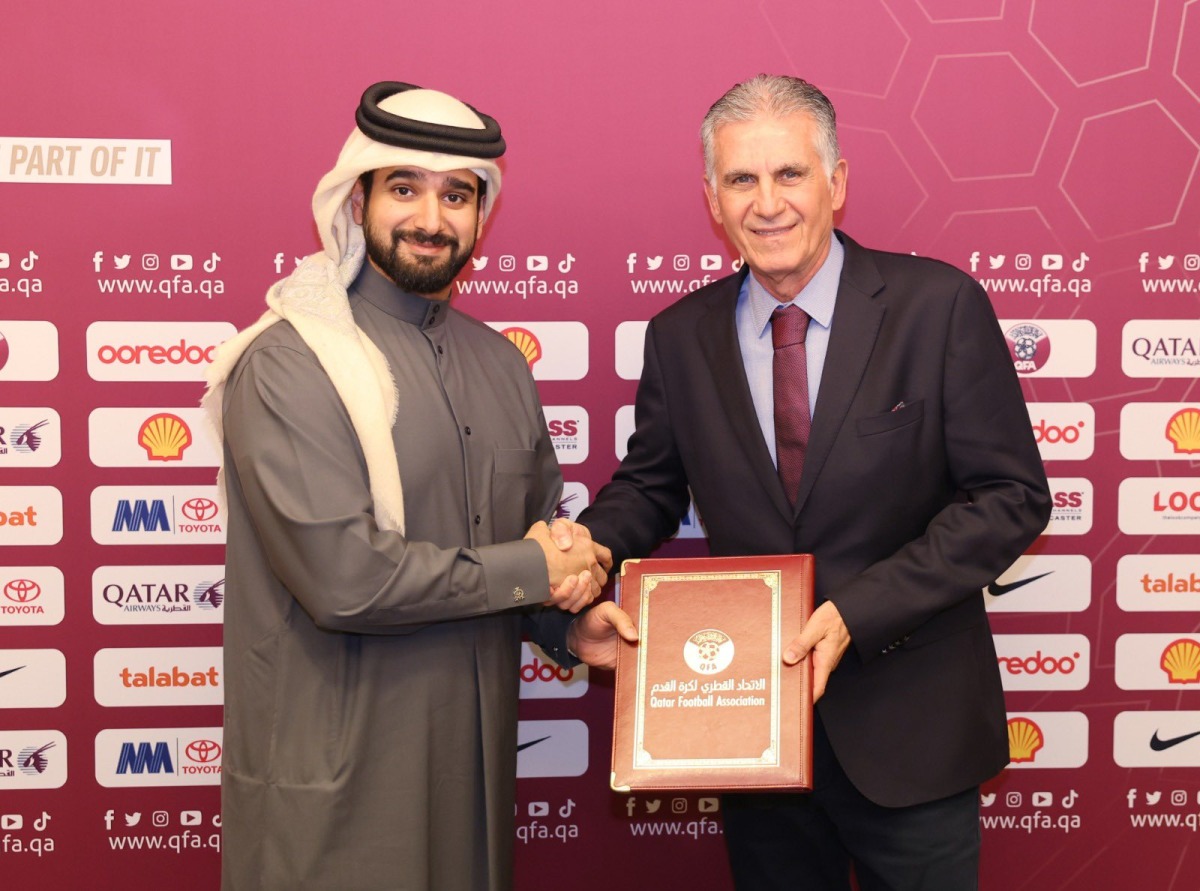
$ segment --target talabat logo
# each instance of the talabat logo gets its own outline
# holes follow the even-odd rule
[[[1082,690],[1089,684],[1090,642],[1086,636],[1075,634],[1049,635],[1008,635],[998,634],[994,636],[1002,682],[1006,691],[1029,690]]]
[[[194,728],[154,728],[131,730],[104,730],[97,734],[95,747],[96,759],[95,768],[97,783],[108,788],[219,785],[222,768],[222,730],[218,727]]]
[[[219,544],[224,542],[224,516],[217,505],[215,487],[125,487],[103,486],[92,491],[91,502],[92,537],[99,544]]]
[[[1200,555],[1194,554],[1133,554],[1123,556],[1118,562],[1116,577],[1117,603],[1125,611],[1200,612]]]
[[[530,366],[534,378],[538,380],[579,380],[586,376],[588,369],[588,328],[581,322],[488,322],[487,324],[510,340],[522,352]]]
[[[1095,430],[1095,412],[1091,405],[1084,403],[1029,403],[1027,407],[1031,420],[1034,436],[1043,460],[1083,460],[1091,457],[1094,450]]]
[[[1120,767],[1200,767],[1200,711],[1138,711],[1120,712],[1114,721],[1114,760]]]
[[[582,664],[571,668],[561,668],[534,644],[524,642],[521,647],[520,688],[520,698],[527,699],[579,698],[588,690],[588,667]]]
[[[234,326],[227,323],[203,322],[95,322],[87,329],[88,372],[93,379],[101,381],[203,381],[206,368],[211,364],[215,347],[236,333]]]
[[[1124,325],[1122,336],[1122,369],[1127,376],[1160,378],[1175,377],[1191,378],[1200,377],[1200,321],[1193,319],[1143,319],[1131,320]]]
[[[1054,478],[1049,481],[1052,494],[1052,510],[1051,519],[1046,530],[1046,534],[1069,535],[1084,535],[1091,529],[1093,520],[1093,486],[1089,480],[1080,478]]]
[[[52,545],[61,540],[63,524],[62,496],[57,488],[46,486],[30,486],[26,487],[0,487],[0,546],[11,545]]]
[[[1200,688],[1200,638],[1191,633],[1146,634],[1132,633],[1118,636],[1115,649],[1115,679],[1118,687],[1127,690],[1177,690]]]
[[[1088,761],[1088,721],[1085,715],[1075,712],[1028,712],[1009,715],[1008,730],[1010,757],[1009,769],[1044,768],[1074,768],[1083,766]]]
[[[57,328],[48,321],[22,321],[0,320],[0,380],[47,381],[57,378],[59,367]]]
[[[65,784],[67,777],[67,739],[61,732],[50,730],[27,730],[23,731],[0,731],[0,790],[11,789],[50,789],[59,788]]]
[[[1076,319],[1038,319],[1034,320],[1000,320],[1016,371],[1022,376],[1035,377],[1087,377],[1094,373],[1096,362],[1096,327],[1091,321]]]
[[[102,706],[122,706],[220,705],[223,700],[223,666],[220,646],[160,648],[100,649],[94,657],[95,698]]]
[[[101,624],[209,624],[222,622],[225,584],[223,565],[191,565],[171,566],[149,565],[145,566],[103,566],[96,569],[92,576],[93,616]]]
[[[1121,531],[1127,534],[1172,535],[1194,535],[1200,532],[1200,479],[1193,477],[1161,477],[1157,478],[1126,478],[1120,483],[1118,493],[1118,521]]]

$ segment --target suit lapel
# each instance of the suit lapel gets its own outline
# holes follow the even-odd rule
[[[697,331],[699,344],[708,366],[721,406],[735,433],[734,438],[776,509],[791,524],[792,512],[763,436],[745,373],[745,367],[737,337],[735,310],[738,294],[747,270],[741,275],[733,278],[713,301],[707,314],[699,319]]]
[[[863,376],[875,344],[885,311],[873,298],[885,285],[877,269],[865,251],[850,238],[838,233],[845,246],[845,256],[828,345],[797,502],[797,513],[801,511],[832,449]]]

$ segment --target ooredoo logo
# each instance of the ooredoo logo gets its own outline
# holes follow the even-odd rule
[[[534,644],[523,642],[521,648],[520,683],[520,697],[524,699],[579,698],[588,690],[588,667],[582,664],[568,669],[559,666]]]
[[[175,322],[95,322],[87,330],[88,370],[92,379],[106,381],[198,381],[203,379],[205,369],[211,364],[215,348],[235,333],[234,327],[227,323]]]
[[[998,635],[994,636],[1001,676],[1005,690],[1078,690],[1086,688],[1089,681],[1090,643],[1086,636],[1073,634],[1057,635]]]
[[[1095,432],[1095,412],[1091,405],[1084,403],[1031,403],[1027,406],[1031,421],[1033,434],[1043,460],[1083,460],[1091,457],[1094,450]]]

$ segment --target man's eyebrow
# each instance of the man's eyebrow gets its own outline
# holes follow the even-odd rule
[[[398,168],[388,173],[385,179],[385,184],[389,184],[395,181],[413,181],[426,182],[431,178],[426,171],[407,168]],[[476,183],[453,176],[448,176],[444,183],[452,189],[468,192],[473,195],[477,192]]]

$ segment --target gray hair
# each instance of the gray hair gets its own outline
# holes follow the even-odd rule
[[[836,126],[836,114],[830,99],[816,87],[800,78],[790,76],[760,74],[733,87],[713,104],[705,116],[700,131],[704,156],[705,178],[712,184],[715,174],[714,142],[717,129],[724,124],[748,121],[764,116],[782,117],[797,113],[809,114],[816,124],[815,147],[825,167],[827,176],[831,176],[840,157]]]

